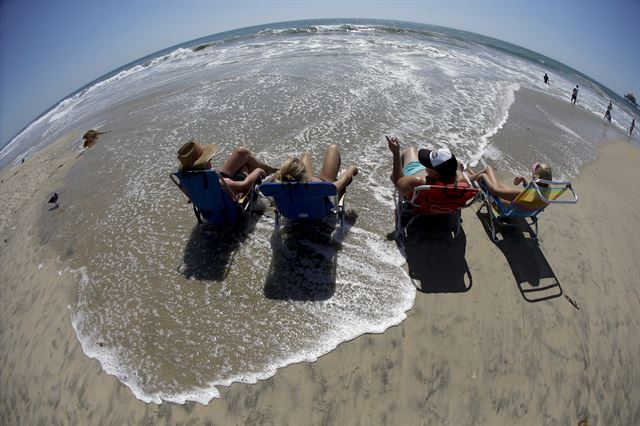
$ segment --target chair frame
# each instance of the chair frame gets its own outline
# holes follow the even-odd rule
[[[537,241],[539,234],[538,215],[544,211],[551,204],[573,204],[577,203],[578,199],[570,181],[553,181],[535,178],[528,185],[524,186],[523,191],[506,207],[499,197],[492,195],[484,182],[480,181],[480,188],[484,196],[484,203],[479,207],[478,212],[484,205],[487,208],[492,241],[496,243],[498,242],[496,235],[497,225],[506,226],[518,226],[499,220],[501,219],[518,217],[523,218],[528,225],[536,229],[532,231],[532,239]],[[538,198],[547,204],[543,207],[529,212],[525,212],[512,205],[526,190],[531,188],[534,189]],[[568,190],[571,192],[573,198],[569,200],[551,200],[542,195],[538,182],[549,185],[562,186],[562,190],[558,196],[559,197]]]

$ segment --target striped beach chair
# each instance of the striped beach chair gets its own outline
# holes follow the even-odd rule
[[[537,239],[539,234],[538,217],[550,204],[577,204],[578,197],[569,181],[551,181],[540,179],[533,179],[511,203],[506,204],[498,197],[491,194],[485,182],[480,179],[480,186],[485,198],[484,204],[488,211],[492,241],[497,242],[496,232],[497,226],[509,226],[514,224],[509,222],[509,218],[523,218],[531,226],[535,228],[532,238]],[[566,193],[570,193],[569,199],[561,197]],[[543,184],[542,188],[539,184]]]

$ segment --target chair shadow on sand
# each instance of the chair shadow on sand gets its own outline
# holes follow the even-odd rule
[[[265,297],[276,300],[321,301],[330,299],[335,292],[336,286],[337,256],[338,252],[341,248],[342,241],[348,230],[354,224],[357,217],[356,213],[351,212],[346,215],[344,233],[336,227],[337,223],[333,220],[292,222],[286,221],[280,230],[274,230],[271,237],[272,258],[265,282],[264,289]]]
[[[533,234],[533,228],[522,218],[514,218],[510,220],[509,226],[498,226],[496,230],[496,236],[501,239],[495,244],[503,253],[509,264],[521,295],[528,303],[533,303],[560,297],[563,293],[562,287],[542,252],[536,239],[530,238]],[[491,232],[489,224],[489,215],[478,210],[476,214],[480,220],[489,239],[491,237]]]
[[[472,277],[465,258],[466,242],[466,236],[462,227],[458,235],[454,239],[452,230],[455,228],[454,215],[424,215],[417,218],[409,228],[407,237],[395,238],[396,243],[406,259],[410,277],[415,281],[417,290],[424,293],[460,293],[469,291],[472,286]]]
[[[228,272],[233,257],[239,247],[254,230],[260,218],[264,214],[264,209],[256,208],[251,212],[245,215],[236,223],[230,226],[195,225],[184,250],[183,260],[184,266],[181,271],[185,277],[211,281],[220,281],[224,280]]]

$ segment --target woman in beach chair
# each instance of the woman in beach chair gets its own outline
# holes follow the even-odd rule
[[[310,155],[306,152],[299,158],[289,158],[281,167],[274,177],[274,181],[279,182],[326,182],[333,183],[337,189],[338,194],[343,194],[355,175],[359,174],[357,167],[352,165],[347,168],[347,170],[338,177],[338,173],[341,166],[341,157],[338,145],[332,144],[326,150],[323,164],[318,176],[314,176],[312,161]]]
[[[513,186],[504,183],[498,180],[495,170],[490,166],[486,166],[483,170],[476,172],[468,165],[466,171],[471,181],[474,182],[483,183],[486,189],[495,197],[499,197],[504,206],[507,206],[523,192],[523,187],[526,188],[530,182],[523,176],[516,176],[513,180]],[[544,181],[552,181],[552,172],[550,167],[544,163],[534,162],[532,169],[532,175],[531,180],[540,179]],[[538,185],[543,195],[548,195],[548,184],[541,181]]]
[[[461,221],[461,209],[468,207],[474,202],[479,191],[465,177],[461,166],[454,155],[446,148],[432,150],[426,149],[419,149],[415,146],[410,146],[400,154],[400,141],[396,138],[387,136],[388,146],[393,155],[393,170],[390,177],[396,187],[398,196],[396,202],[396,230],[402,235],[406,236],[407,229],[416,218],[423,214],[432,215],[455,214],[455,236],[459,234]],[[402,224],[403,216],[410,212],[412,217],[404,227]]]
[[[257,159],[255,155],[248,149],[244,147],[236,147],[221,167],[213,167],[211,160],[219,150],[215,144],[202,144],[192,139],[180,148],[178,152],[178,159],[181,165],[180,171],[206,170],[211,169],[216,170],[223,179],[223,187],[233,199],[238,200],[252,188],[257,180],[275,172],[277,169]]]
[[[238,217],[238,205],[248,207],[250,200],[248,196],[253,190],[258,180],[277,170],[258,159],[249,149],[237,146],[221,167],[214,169],[211,160],[218,151],[217,146],[212,144],[203,144],[192,139],[179,149],[177,157],[180,163],[179,171],[171,174],[171,178],[193,204],[194,210],[199,223],[228,224],[235,222]]]
[[[467,172],[472,182],[477,182],[485,195],[485,203],[489,216],[492,241],[497,242],[496,231],[497,222],[503,225],[517,225],[508,221],[512,218],[519,218],[526,221],[527,219],[536,227],[529,232],[534,240],[538,238],[538,216],[549,204],[576,204],[577,196],[570,181],[553,181],[551,168],[545,164],[535,162],[532,168],[532,176],[530,182],[524,176],[516,176],[513,181],[513,185],[522,185],[523,189],[508,185],[498,180],[494,169],[489,166],[479,172],[475,172],[468,166]],[[564,192],[570,193],[571,197],[563,197]]]
[[[419,149],[414,145],[410,146],[400,153],[400,142],[398,138],[386,136],[388,147],[393,156],[393,170],[390,178],[402,196],[406,197],[418,186],[438,183],[449,184],[456,183],[464,179],[461,172],[460,167],[456,158],[448,148],[442,148],[433,150],[425,149]]]
[[[333,144],[327,148],[322,167],[318,175],[314,175],[312,161],[310,155],[306,152],[299,158],[289,158],[275,174],[272,182],[260,185],[260,190],[263,195],[273,198],[276,209],[276,228],[278,228],[280,214],[290,219],[322,219],[332,212],[336,213],[340,216],[341,224],[344,225],[344,197],[347,187],[358,173],[358,167],[351,165],[339,177],[338,174],[341,167],[341,158],[339,149],[337,145]],[[334,203],[330,202],[328,198],[334,198]]]

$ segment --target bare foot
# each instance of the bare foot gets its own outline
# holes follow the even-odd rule
[[[475,180],[476,176],[477,173],[473,170],[469,164],[467,164],[467,166],[465,170],[466,171],[468,175],[470,180],[473,181]]]

